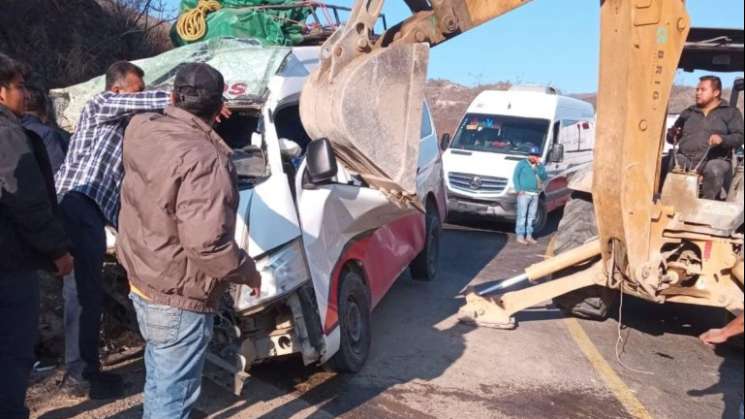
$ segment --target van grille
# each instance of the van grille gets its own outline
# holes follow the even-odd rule
[[[486,193],[500,193],[504,191],[508,183],[508,179],[504,178],[474,175],[459,173],[449,173],[449,179],[450,185],[454,188],[477,193],[483,192]]]

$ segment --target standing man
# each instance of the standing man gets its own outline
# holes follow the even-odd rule
[[[66,229],[73,242],[75,261],[74,277],[68,277],[64,283],[65,316],[66,376],[64,381],[65,391],[78,395],[91,388],[90,397],[94,399],[120,397],[123,393],[122,377],[100,371],[98,344],[104,294],[102,272],[106,246],[105,225],[116,226],[119,209],[119,193],[123,175],[122,162],[122,142],[124,130],[132,116],[139,112],[161,110],[170,102],[169,93],[157,91],[144,92],[143,70],[128,62],[122,61],[112,64],[106,73],[106,91],[95,96],[84,107],[76,131],[71,139],[70,148],[65,161],[57,174],[57,187]]]
[[[696,104],[682,112],[675,124],[668,132],[668,142],[679,145],[675,161],[686,170],[693,170],[698,168],[703,176],[702,198],[713,200],[720,198],[722,190],[730,182],[732,175],[731,159],[733,150],[743,146],[743,117],[739,110],[722,99],[722,83],[720,78],[715,76],[705,76],[701,78],[696,90]],[[672,158],[666,164],[669,171],[676,165]]]
[[[701,341],[705,343],[709,347],[713,348],[717,345],[725,343],[730,339],[736,336],[742,335],[745,331],[745,314],[740,314],[739,316],[722,329],[713,329],[700,336]],[[741,403],[739,415],[740,415],[740,419],[744,419],[743,418],[745,412],[742,403]]]
[[[68,141],[60,130],[50,124],[48,113],[49,102],[46,92],[39,88],[34,86],[27,86],[27,96],[25,113],[21,121],[23,126],[27,129],[33,132],[41,138],[46,149],[53,172],[56,173],[63,163],[68,147]]]
[[[517,192],[517,213],[516,228],[517,242],[524,245],[533,244],[537,243],[533,237],[533,231],[539,204],[540,194],[543,188],[543,184],[547,179],[547,174],[544,166],[541,161],[541,150],[537,147],[531,147],[528,158],[519,162],[516,167],[513,175],[514,187]]]
[[[43,269],[63,276],[71,273],[73,262],[69,250],[71,246],[67,239],[62,225],[55,215],[56,200],[51,170],[42,145],[30,142],[19,122],[25,107],[25,94],[24,72],[21,64],[0,53],[0,345],[0,418],[27,418],[29,413],[25,406],[28,377],[34,361],[34,347],[37,337],[39,310],[39,280],[36,271]]]
[[[223,76],[207,64],[188,64],[179,70],[174,83],[173,105],[166,108],[164,115],[148,114],[135,116],[126,131],[124,146],[125,175],[122,188],[121,222],[117,253],[128,274],[132,291],[130,296],[136,309],[141,333],[146,341],[145,361],[147,374],[144,394],[144,418],[188,418],[199,395],[207,348],[212,336],[213,322],[222,295],[230,283],[246,284],[258,292],[262,280],[253,261],[234,241],[238,197],[236,173],[231,161],[231,150],[211,127],[222,108]]]

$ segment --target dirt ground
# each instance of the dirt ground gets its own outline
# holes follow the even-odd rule
[[[449,227],[443,237],[440,281],[433,283],[416,283],[404,274],[373,314],[373,340],[371,356],[362,372],[355,375],[337,375],[318,368],[305,368],[296,360],[284,360],[255,369],[242,397],[234,397],[206,380],[196,417],[227,418],[541,418],[699,418],[736,417],[743,390],[743,355],[741,346],[728,346],[714,352],[700,344],[695,336],[710,327],[720,326],[724,316],[718,311],[682,306],[658,306],[631,299],[625,301],[624,322],[631,327],[622,330],[628,340],[621,358],[623,366],[616,360],[617,319],[599,323],[568,319],[550,304],[520,313],[518,330],[506,331],[473,328],[459,324],[454,316],[463,302],[457,295],[467,284],[483,284],[514,275],[526,265],[540,259],[549,237],[542,237],[540,246],[528,248],[517,245],[505,225],[477,225],[468,227]],[[97,402],[67,399],[55,392],[62,373],[58,371],[33,385],[28,399],[35,418],[140,418],[145,365],[135,351],[134,357],[111,368],[125,375],[129,390],[124,400]]]

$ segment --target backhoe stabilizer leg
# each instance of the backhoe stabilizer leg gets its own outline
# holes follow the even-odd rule
[[[481,296],[473,289],[468,290],[466,296],[466,304],[459,310],[458,317],[460,322],[477,326],[498,329],[513,329],[518,325],[513,315],[518,312],[573,291],[594,285],[603,285],[607,283],[604,273],[602,262],[599,261],[586,269],[570,275],[517,291],[510,292],[497,296]]]

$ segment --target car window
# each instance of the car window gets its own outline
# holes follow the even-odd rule
[[[422,119],[421,138],[425,138],[431,136],[433,133],[433,129],[431,121],[431,115],[428,107],[424,104],[422,114]]]

